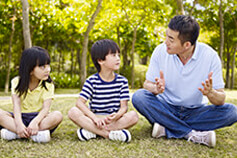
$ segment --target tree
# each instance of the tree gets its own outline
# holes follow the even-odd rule
[[[176,14],[183,15],[185,14],[183,5],[183,1],[181,0],[176,0],[177,5],[177,9]]]
[[[222,0],[219,0],[219,21],[220,35],[220,46],[219,53],[222,65],[222,66],[224,65],[223,58],[224,44],[224,27],[223,25],[224,21],[223,17],[222,4]]]
[[[32,45],[30,33],[29,15],[29,7],[28,0],[21,0],[22,4],[22,8],[23,22],[22,20],[23,25],[23,29],[24,43],[25,49],[30,48]]]
[[[11,20],[12,22],[11,31],[12,29],[9,42],[9,51],[8,56],[7,71],[5,85],[5,87],[4,92],[7,93],[8,93],[9,89],[9,84],[10,76],[11,66],[12,52],[12,48],[13,40],[15,29],[16,11],[15,6],[13,3],[14,2],[10,2],[14,5],[12,5],[13,7],[13,14]]]
[[[94,25],[94,23],[95,19],[99,12],[102,6],[101,7],[102,0],[98,0],[98,4],[95,11],[91,17],[91,18],[87,27],[87,29],[83,36],[83,38],[84,36],[82,49],[81,62],[80,78],[81,84],[80,83],[81,87],[84,83],[86,79],[86,63],[88,47],[89,34]]]

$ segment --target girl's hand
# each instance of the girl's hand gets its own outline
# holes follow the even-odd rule
[[[21,138],[29,138],[30,136],[30,135],[27,130],[24,124],[22,123],[21,125],[17,126],[17,135]]]
[[[39,129],[39,126],[35,123],[33,122],[32,121],[26,129],[28,132],[30,136],[35,135],[38,133]]]

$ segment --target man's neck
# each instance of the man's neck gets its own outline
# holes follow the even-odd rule
[[[178,55],[181,61],[184,65],[191,59],[195,49],[195,45],[194,45],[192,46],[188,49],[188,50],[183,53],[179,54]]]

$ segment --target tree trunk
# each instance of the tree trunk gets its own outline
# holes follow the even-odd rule
[[[59,75],[61,71],[61,65],[62,61],[61,63],[62,59],[62,52],[61,49],[59,53],[58,64],[58,73],[57,71],[58,75]]]
[[[83,36],[83,38],[84,36],[82,49],[81,62],[80,79],[80,84],[81,82],[80,87],[81,85],[80,89],[82,87],[86,79],[87,74],[86,73],[86,62],[88,47],[89,34],[94,25],[94,23],[95,19],[99,12],[102,6],[101,7],[102,0],[98,0],[98,4],[96,9],[91,18],[89,22],[89,24],[86,31]]]
[[[128,59],[128,54],[127,56],[128,47],[127,49],[128,45],[126,41],[124,43],[124,48],[122,50],[123,64],[123,72],[127,71],[126,70],[127,66],[129,66],[129,65],[128,62],[129,64]]]
[[[140,63],[143,65],[147,65],[148,56],[146,56],[142,58]]]
[[[133,37],[132,46],[131,55],[132,67],[132,71],[131,69],[132,73],[131,79],[132,83],[131,81],[131,87],[134,88],[135,73],[134,67],[135,63],[134,58],[134,53],[136,40],[137,32],[137,27],[139,26],[136,26],[133,31]]]
[[[195,6],[196,8],[197,0],[194,0],[193,3],[192,7],[189,13],[189,16],[192,16]]]
[[[230,55],[229,51],[227,51],[227,55],[226,68],[226,83],[225,88],[229,88],[230,87],[230,83],[229,80],[230,82],[229,78],[231,77],[229,77],[230,63],[229,65],[230,61]]]
[[[77,55],[76,53],[77,59],[78,67],[79,73],[81,69],[81,58],[79,57],[81,57],[80,53],[80,49],[77,49]]]
[[[10,36],[9,45],[9,51],[8,56],[7,69],[6,80],[5,84],[5,88],[4,92],[7,93],[8,93],[9,89],[10,72],[11,68],[12,51],[12,46],[13,40],[15,29],[15,22],[16,18],[15,16],[16,14],[15,7],[13,4],[13,9],[14,11],[12,19],[11,17],[12,23],[12,29],[11,27],[12,31]]]
[[[120,49],[120,53],[122,56],[121,50],[122,52],[121,47],[120,34],[120,32],[119,27],[121,26],[117,26],[116,29],[117,27],[117,38],[118,46]],[[119,74],[120,70],[120,68],[118,71]],[[121,57],[120,58],[121,60]]]
[[[73,61],[74,57],[74,49],[71,48],[71,70],[70,75],[71,73],[71,79],[73,77],[74,67],[74,59]]]
[[[176,13],[180,15],[184,15],[185,13],[184,14],[183,1],[181,0],[176,0],[178,9],[177,9]]]
[[[234,89],[235,74],[235,62],[237,47],[237,43],[236,43],[233,50],[234,50],[233,52],[232,65],[231,71],[232,69],[231,74],[231,84],[230,88],[233,89]]]
[[[21,0],[22,4],[22,9],[23,7],[22,11],[23,19],[23,30],[24,44],[24,48],[26,49],[31,47],[32,45],[30,34],[29,19],[29,5],[27,0]]]
[[[223,67],[224,63],[223,58],[224,44],[224,28],[223,24],[224,22],[222,8],[222,0],[220,0],[219,11],[219,18],[220,32],[220,51],[219,53],[222,65]]]

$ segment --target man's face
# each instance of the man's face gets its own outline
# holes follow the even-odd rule
[[[167,52],[170,54],[182,54],[185,50],[184,46],[181,43],[180,39],[178,38],[179,32],[173,30],[169,28],[166,31],[166,38],[165,43],[167,47]]]

